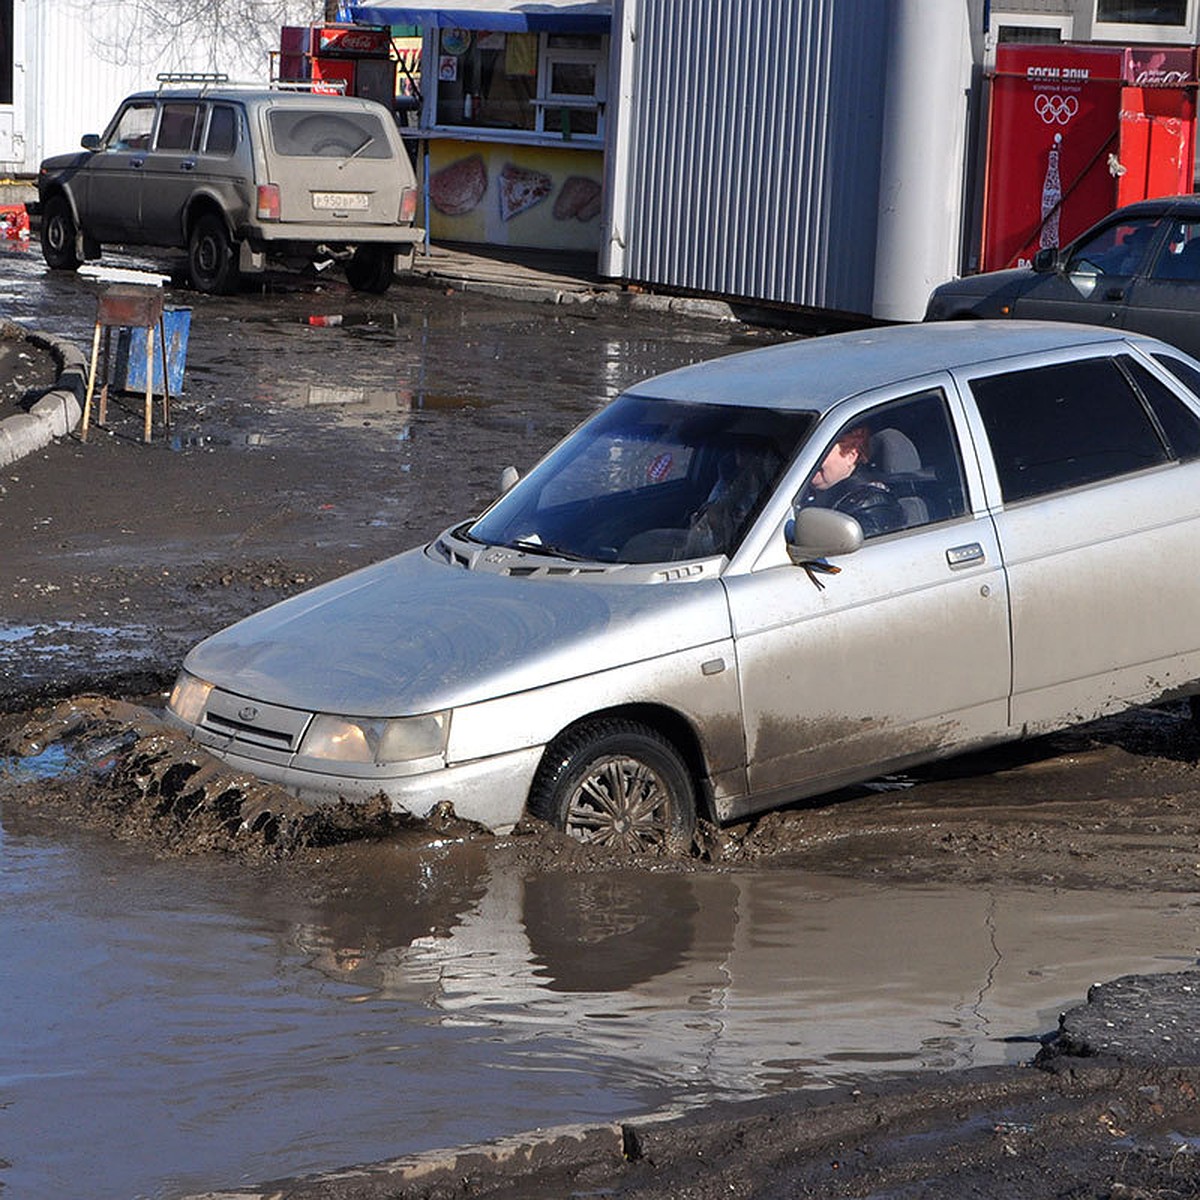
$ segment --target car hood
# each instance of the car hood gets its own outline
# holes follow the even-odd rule
[[[360,716],[397,716],[449,709],[729,638],[730,624],[723,585],[717,579],[687,583],[591,583],[577,578],[528,578],[477,572],[440,561],[419,548],[381,562],[270,607],[204,640],[187,655],[183,667],[194,675],[238,695],[283,706]]]
[[[940,285],[934,289],[934,295],[968,295],[972,296],[1018,294],[1036,275],[1030,267],[1020,267],[967,276]]]

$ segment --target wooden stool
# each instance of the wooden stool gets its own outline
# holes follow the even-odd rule
[[[94,333],[88,382],[79,440],[86,442],[90,421],[102,330],[104,337],[104,356],[103,373],[98,404],[98,423],[104,425],[106,418],[111,335],[112,328],[144,328],[146,332],[146,382],[143,441],[150,442],[152,434],[154,342],[157,328],[161,355],[163,392],[162,418],[165,429],[170,426],[167,348],[163,311],[163,295],[161,289],[145,286],[114,286],[100,295]]]

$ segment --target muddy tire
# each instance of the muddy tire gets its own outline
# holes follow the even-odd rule
[[[646,725],[626,719],[607,719],[590,722],[567,731],[548,747],[531,786],[529,810],[580,841],[635,853],[658,852],[682,853],[691,846],[696,820],[695,786],[683,759],[668,740]]]
[[[42,214],[40,235],[43,257],[50,268],[56,270],[75,270],[81,263],[76,247],[78,230],[68,201],[65,196],[58,194],[50,197],[45,203]]]
[[[189,277],[194,288],[201,293],[223,295],[235,292],[239,280],[234,246],[222,219],[211,213],[206,213],[199,218],[191,230],[188,246],[188,261]]]
[[[350,260],[346,262],[345,272],[348,283],[356,291],[374,294],[385,294],[394,280],[394,252],[391,247],[359,247]]]

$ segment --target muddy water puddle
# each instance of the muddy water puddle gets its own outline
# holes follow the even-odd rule
[[[866,1073],[1024,1061],[1092,982],[1133,971],[1163,971],[1192,964],[1200,938],[1200,908],[1186,895],[882,886],[783,870],[679,873],[624,869],[575,874],[531,870],[504,842],[428,838],[341,847],[318,862],[253,865],[221,858],[163,859],[99,834],[54,825],[12,798],[0,801],[0,925],[7,1034],[0,1048],[0,1184],[21,1200],[77,1195],[80,1178],[96,1200],[179,1196],[567,1122],[603,1120],[723,1097],[845,1080]]]

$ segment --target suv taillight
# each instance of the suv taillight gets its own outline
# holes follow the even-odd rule
[[[258,185],[257,190],[257,219],[262,220],[280,220],[280,191],[278,185]]]
[[[412,222],[416,219],[417,205],[417,191],[413,188],[404,188],[401,193],[399,220],[403,222]]]

